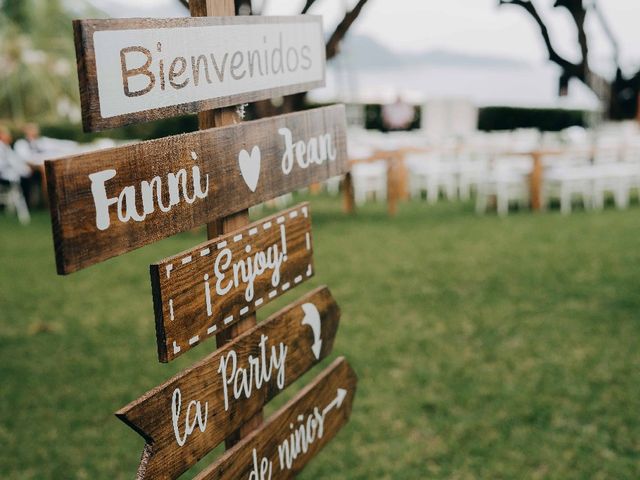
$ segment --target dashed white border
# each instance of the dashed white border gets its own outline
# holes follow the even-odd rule
[[[287,218],[292,219],[297,218],[300,212],[307,219],[309,215],[309,211],[306,205],[297,210],[290,211],[286,214],[278,216],[275,220],[276,224],[280,225],[286,222]],[[172,263],[166,265],[166,278],[170,278],[175,265],[181,266],[187,265],[193,261],[193,255],[189,254]],[[264,304],[267,298],[270,300],[278,296],[279,291],[276,287],[265,296],[257,299],[252,303],[255,309]],[[248,304],[240,308],[238,318],[247,314],[251,311],[251,305]],[[168,303],[170,316],[171,321],[175,321],[173,299],[169,299]],[[206,335],[212,335],[218,331],[218,326],[213,324],[206,329]],[[188,339],[189,346],[193,346],[201,340],[200,335],[196,335]],[[173,353],[176,356],[183,348],[174,340],[172,343]],[[211,254],[211,246],[199,250],[199,256],[204,257]],[[228,325],[236,320],[233,314],[223,318],[223,325]],[[265,222],[261,225],[262,229],[266,231],[273,226],[273,219]],[[216,244],[215,249],[220,250],[227,247],[229,241],[225,240]],[[305,232],[306,248],[310,251],[311,245],[310,232]],[[280,286],[281,293],[291,289],[291,282],[286,282]],[[248,235],[253,236],[258,233],[260,226],[249,228]],[[243,234],[239,233],[231,237],[233,242],[240,242],[243,238]],[[293,281],[294,286],[303,281],[303,275],[297,275]],[[309,264],[305,273],[306,277],[310,277],[313,273],[311,264]]]

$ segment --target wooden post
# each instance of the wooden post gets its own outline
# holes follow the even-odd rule
[[[354,192],[353,181],[351,171],[345,174],[342,182],[343,196],[343,209],[345,213],[350,214],[355,213],[355,205]]]
[[[396,154],[389,156],[387,160],[387,194],[388,214],[392,217],[396,215],[397,211],[397,204],[399,195],[398,172],[398,162]]]
[[[404,201],[410,200],[409,185],[409,173],[408,169],[406,165],[406,157],[409,152],[409,150],[405,148],[400,150],[398,154],[398,176],[397,180],[398,182],[398,186],[399,198]]]
[[[315,195],[319,194],[322,190],[322,184],[320,183],[313,183],[309,186],[309,190],[310,194]]]
[[[190,0],[189,5],[191,16],[235,16],[234,0]],[[234,107],[229,107],[200,112],[198,116],[199,130],[235,124],[241,121]],[[249,223],[248,209],[207,224],[207,238],[212,239],[227,232],[235,230]],[[216,340],[218,348],[257,324],[256,315],[252,314],[246,317],[235,325],[217,335]],[[262,423],[263,419],[261,411],[224,441],[227,449],[231,447]]]
[[[541,196],[543,171],[542,158],[543,155],[541,151],[533,151],[531,154],[533,162],[533,166],[530,179],[531,206],[533,211],[537,211],[541,210],[542,204]]]

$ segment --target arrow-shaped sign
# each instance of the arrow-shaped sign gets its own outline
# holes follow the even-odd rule
[[[147,443],[138,474],[138,480],[157,478],[176,478],[191,467],[263,408],[265,404],[331,352],[339,321],[340,310],[327,287],[319,287],[194,365],[120,410],[116,415],[145,438]],[[324,339],[322,348],[312,354],[313,344],[302,321],[304,311],[301,305],[312,302],[318,313],[318,322],[322,321]]]
[[[302,321],[302,325],[307,325],[311,327],[314,335],[314,342],[311,348],[316,359],[320,359],[320,352],[322,347],[321,330],[321,322],[320,315],[316,306],[312,303],[306,303],[301,306],[305,314],[305,315]]]
[[[293,478],[336,434],[347,422],[351,412],[357,381],[356,375],[344,358],[338,358],[297,395],[249,436],[241,441],[198,475],[194,480],[220,480],[272,478],[283,479]],[[317,406],[327,404],[323,409]]]

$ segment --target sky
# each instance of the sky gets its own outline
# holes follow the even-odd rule
[[[499,0],[370,0],[352,28],[352,32],[369,35],[397,52],[441,49],[474,54],[515,58],[534,63],[543,63],[548,56],[536,25],[521,8],[514,6],[497,6]],[[598,4],[617,36],[620,47],[623,68],[629,72],[640,68],[640,0],[599,0]],[[558,52],[570,60],[578,60],[579,53],[575,39],[576,30],[568,14],[562,9],[551,9],[554,0],[533,0],[547,23]],[[186,12],[176,0],[91,0],[94,4],[112,16],[181,16]],[[588,15],[587,31],[591,42],[590,61],[602,69],[610,68],[611,49],[610,43],[593,15]],[[323,15],[327,32],[334,26],[347,8],[354,4],[356,0],[319,0],[310,13]],[[255,5],[269,15],[290,15],[299,12],[305,0],[254,0]]]

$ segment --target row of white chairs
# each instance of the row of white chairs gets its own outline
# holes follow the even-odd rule
[[[617,163],[569,166],[558,166],[549,168],[545,171],[542,195],[542,204],[546,209],[552,199],[559,199],[561,213],[571,213],[573,202],[580,201],[585,209],[594,209],[599,210],[604,208],[606,196],[611,195],[617,208],[623,209],[628,206],[630,197],[633,190],[640,191],[640,163],[620,162]]]
[[[412,198],[426,197],[427,202],[434,203],[440,198],[469,200],[472,194],[476,193],[476,208],[479,213],[487,212],[494,198],[499,215],[507,215],[510,205],[517,204],[521,209],[530,203],[530,177],[532,162],[529,157],[520,155],[491,157],[460,155],[454,158],[441,156],[437,154],[409,154],[404,161],[409,173],[409,192]],[[588,158],[576,158],[568,156],[551,158],[546,161],[543,178],[542,199],[543,207],[547,208],[553,200],[558,200],[563,213],[571,213],[573,202],[580,201],[586,209],[602,209],[608,196],[612,196],[618,209],[627,208],[632,191],[640,191],[640,161],[614,161],[594,163]],[[387,197],[387,161],[357,164],[351,169],[356,203],[361,204],[372,197],[383,202]]]

